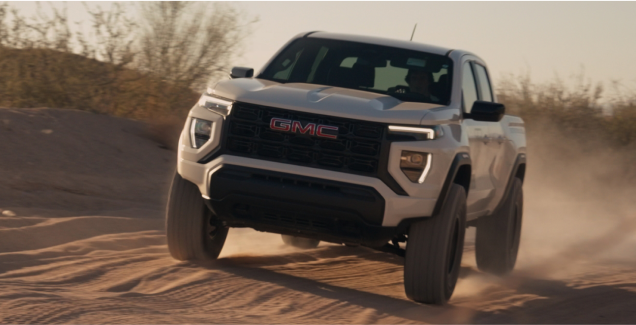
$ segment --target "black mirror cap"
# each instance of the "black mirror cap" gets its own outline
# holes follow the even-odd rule
[[[505,113],[505,107],[503,104],[484,101],[475,101],[471,110],[470,114],[464,112],[464,118],[472,119],[476,121],[495,122],[499,122],[503,117]]]
[[[245,67],[233,67],[231,71],[231,75],[230,75],[232,79],[239,78],[250,78],[254,76],[254,69]]]

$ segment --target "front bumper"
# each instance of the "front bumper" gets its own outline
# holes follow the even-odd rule
[[[231,227],[251,227],[257,230],[294,235],[341,243],[344,242],[357,243],[369,246],[381,246],[394,236],[394,228],[381,226],[383,219],[385,200],[374,188],[327,180],[265,170],[226,164],[212,174],[210,181],[210,195],[207,203],[217,217]]]
[[[180,175],[198,186],[204,198],[210,199],[215,185],[211,182],[216,172],[227,166],[246,167],[274,173],[283,173],[296,177],[306,177],[320,180],[344,183],[350,186],[360,186],[373,189],[384,201],[384,207],[375,206],[382,214],[381,222],[375,224],[384,227],[397,227],[404,219],[427,217],[432,215],[452,161],[457,152],[463,149],[449,127],[445,125],[443,131],[447,136],[431,141],[394,142],[390,144],[387,163],[385,169],[404,191],[399,194],[379,178],[338,171],[260,159],[224,153],[207,160],[203,159],[219,148],[224,137],[222,131],[225,122],[221,116],[199,107],[194,107],[190,113],[190,117],[202,118],[213,122],[211,140],[199,149],[192,148],[189,144],[189,131],[191,119],[188,119],[180,140],[178,170]],[[400,169],[399,163],[402,150],[424,152],[432,154],[432,165],[424,184],[410,182]],[[279,201],[284,201],[288,198],[278,195]],[[275,190],[272,195],[276,198]]]
[[[384,199],[383,216],[380,225],[386,227],[395,227],[404,219],[427,216],[431,216],[437,201],[437,196],[429,198],[424,198],[398,195],[379,179],[306,167],[228,155],[223,155],[206,164],[202,164],[181,159],[178,164],[178,171],[181,176],[197,185],[205,199],[211,199],[214,174],[225,166],[238,166],[311,178],[360,186],[373,189]],[[278,196],[281,200],[285,200],[285,196],[280,196],[279,193],[271,193],[270,196]]]

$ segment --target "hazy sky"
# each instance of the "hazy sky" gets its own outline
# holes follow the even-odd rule
[[[252,27],[253,32],[246,42],[244,56],[236,60],[236,65],[250,66],[258,70],[286,41],[299,32],[316,30],[376,36],[409,40],[414,24],[418,24],[413,41],[470,51],[482,57],[488,64],[495,82],[505,74],[512,73],[517,74],[529,72],[534,81],[542,82],[552,79],[557,74],[567,81],[572,75],[580,73],[584,67],[586,77],[594,82],[620,80],[629,88],[636,89],[636,65],[634,61],[636,49],[636,2],[239,2],[238,6],[249,16],[260,18]],[[67,3],[73,21],[88,19],[80,2]],[[10,3],[26,14],[35,7],[32,3]]]

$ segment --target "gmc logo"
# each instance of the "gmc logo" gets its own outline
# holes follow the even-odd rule
[[[270,122],[270,128],[274,130],[296,133],[304,134],[308,134],[314,136],[323,137],[333,139],[337,139],[338,131],[338,127],[325,125],[318,125],[314,123],[309,123],[303,126],[300,121],[291,120],[287,119],[276,118],[272,118]]]

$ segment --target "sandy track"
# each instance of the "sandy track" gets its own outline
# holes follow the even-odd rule
[[[0,217],[0,323],[512,323],[636,323],[636,245],[633,201],[616,199],[601,204],[569,195],[555,185],[533,192],[547,181],[526,182],[528,207],[518,271],[504,280],[476,271],[471,244],[466,247],[460,281],[449,306],[433,307],[412,303],[403,295],[402,258],[368,249],[323,244],[316,250],[300,251],[284,247],[278,236],[245,229],[232,229],[220,260],[205,265],[173,260],[168,254],[164,236],[162,210],[173,164],[173,154],[144,137],[139,123],[82,112],[44,109],[22,110],[0,109],[0,210],[6,213]]]

